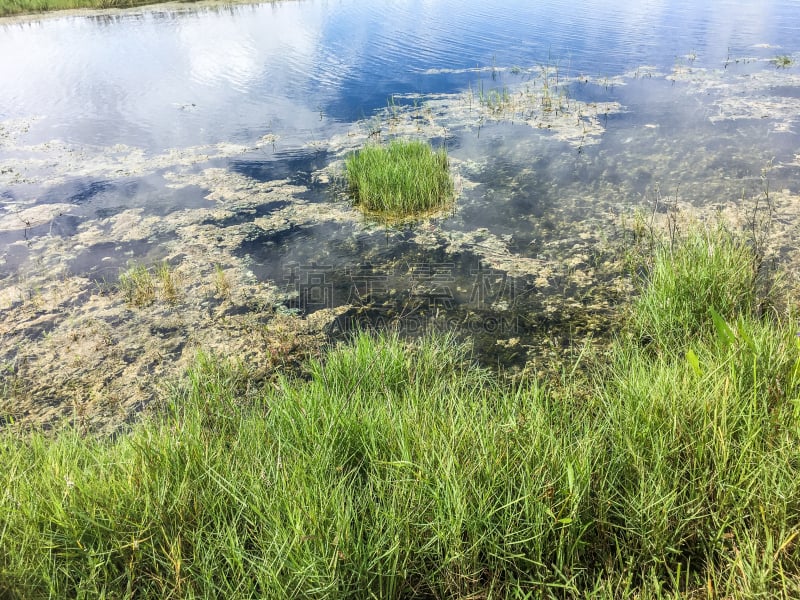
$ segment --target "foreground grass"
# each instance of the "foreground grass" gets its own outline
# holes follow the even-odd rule
[[[772,597],[800,597],[800,349],[794,316],[754,315],[755,289],[746,285],[712,312],[704,295],[671,286],[705,281],[702,271],[717,272],[724,291],[753,266],[741,261],[739,270],[718,270],[717,253],[748,251],[724,230],[696,231],[668,251],[655,253],[648,284],[634,305],[627,331],[590,361],[586,375],[565,376],[560,388],[547,389],[535,383],[510,387],[467,363],[464,352],[447,339],[429,338],[408,349],[397,338],[361,336],[312,365],[309,381],[284,379],[254,394],[241,367],[200,356],[166,415],[113,440],[82,437],[68,430],[57,436],[3,433],[0,443],[0,597],[6,598],[295,598]],[[690,252],[694,244],[707,244],[678,279],[659,276],[677,252]]]
[[[714,330],[714,321],[708,309],[713,309],[724,318],[735,319],[739,316],[754,315],[760,312],[764,303],[769,300],[758,293],[757,284],[762,265],[748,240],[733,234],[721,222],[708,227],[692,227],[677,241],[651,237],[648,244],[643,244],[636,259],[647,272],[644,289],[630,317],[630,325],[637,335],[658,350],[683,350],[687,344],[698,336],[705,337]]]
[[[349,190],[355,204],[370,212],[400,217],[428,211],[441,207],[453,200],[454,186],[449,171],[449,163],[445,150],[434,151],[427,143],[415,141],[402,141],[394,140],[387,146],[369,146],[349,156],[345,165]]]

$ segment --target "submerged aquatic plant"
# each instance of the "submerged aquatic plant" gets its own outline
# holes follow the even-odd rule
[[[140,263],[137,263],[130,266],[128,270],[121,274],[119,278],[119,288],[128,303],[134,306],[141,307],[150,305],[155,301],[156,293],[156,286],[152,275],[146,266]]]
[[[133,263],[119,278],[119,289],[125,298],[127,303],[136,307],[144,307],[153,304],[159,294],[162,300],[169,304],[175,304],[180,297],[178,276],[166,261],[151,269],[140,263]]]
[[[346,161],[346,173],[349,191],[356,205],[370,212],[391,216],[406,216],[440,208],[452,200],[454,195],[454,184],[449,172],[449,162],[445,149],[434,151],[428,143],[417,141],[404,141],[394,140],[387,146],[368,146],[353,154]]]
[[[794,65],[795,61],[788,55],[780,55],[775,57],[770,61],[778,68],[788,68]]]

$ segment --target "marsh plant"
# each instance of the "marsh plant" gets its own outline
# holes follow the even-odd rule
[[[231,297],[231,283],[228,275],[220,264],[217,264],[214,270],[213,281],[216,294],[221,299],[226,300]]]
[[[350,155],[345,164],[348,189],[354,203],[365,211],[391,217],[401,217],[418,214],[441,208],[454,199],[454,184],[450,173],[448,156],[444,149],[435,150],[426,142],[416,141],[392,140],[388,145],[370,145]]]
[[[165,302],[172,304],[176,303],[180,297],[178,276],[168,262],[163,262],[151,269],[141,263],[134,263],[124,272],[119,276],[118,288],[125,298],[127,303],[136,307],[145,307],[154,303],[159,296]]]
[[[795,63],[794,59],[788,55],[780,55],[775,57],[770,61],[778,68],[787,68],[792,67]]]
[[[148,306],[154,302],[156,297],[156,290],[155,281],[151,272],[144,264],[139,263],[135,263],[119,276],[119,289],[128,303],[133,306],[140,307]]]
[[[169,304],[173,304],[177,302],[179,298],[179,280],[178,275],[165,260],[155,269],[156,278],[160,285],[160,290],[162,299]]]
[[[568,90],[570,81],[563,76],[558,65],[549,63],[530,72],[535,74],[522,85],[485,86],[483,80],[479,81],[475,88],[470,84],[465,98],[471,108],[475,105],[488,118],[496,120],[510,120],[521,119],[534,121],[543,128],[551,117],[574,113],[580,121],[580,111],[575,112],[576,105],[570,101]],[[521,67],[514,67],[509,71],[514,75],[522,72]]]
[[[653,244],[645,256],[640,257],[640,270],[644,275],[641,292],[633,315],[629,321],[639,337],[658,348],[680,347],[713,326],[709,318],[709,308],[713,308],[726,318],[760,312],[763,304],[769,302],[769,298],[759,297],[757,281],[761,260],[750,240],[733,232],[722,223],[706,225],[694,224],[685,234],[673,230],[669,237],[658,237],[648,242]]]

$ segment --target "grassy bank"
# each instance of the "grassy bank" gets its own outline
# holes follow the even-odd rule
[[[33,13],[86,8],[94,9],[127,8],[157,3],[164,0],[0,0],[0,16],[7,16],[19,14]],[[181,0],[190,2],[192,0]]]
[[[164,414],[113,440],[82,437],[68,430],[55,437],[5,432],[0,443],[0,598],[309,598],[762,597],[800,596],[800,347],[795,316],[765,310],[755,288],[758,263],[748,246],[721,228],[695,231],[672,245],[656,245],[647,268],[648,283],[632,307],[626,330],[609,347],[584,352],[584,367],[565,374],[560,385],[507,384],[470,364],[464,351],[450,341],[432,337],[409,348],[394,337],[361,336],[311,365],[310,380],[283,379],[254,392],[243,368],[201,356]]]

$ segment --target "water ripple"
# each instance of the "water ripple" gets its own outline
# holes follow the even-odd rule
[[[336,3],[313,1],[243,6],[212,10],[149,9],[112,16],[57,18],[0,26],[0,120],[45,115],[30,132],[31,143],[59,139],[77,143],[138,145],[156,151],[171,147],[228,141],[243,142],[268,132],[276,123],[293,130],[315,130],[320,115],[343,121],[367,116],[393,95],[457,91],[497,72],[555,64],[568,73],[613,77],[646,64],[665,71],[690,56],[705,67],[720,68],[729,55],[764,55],[797,52],[796,34],[800,21],[794,0],[772,0],[744,5],[733,0],[649,0],[636,4],[605,1],[513,0],[465,3],[454,0],[420,0],[403,3],[346,0]]]

